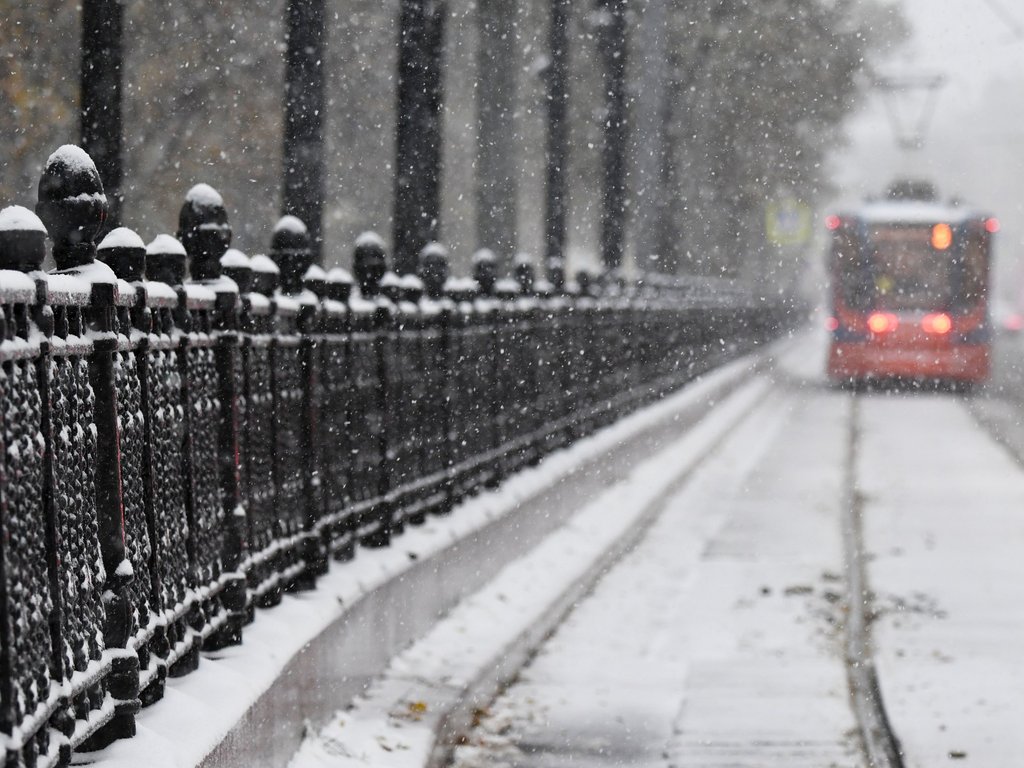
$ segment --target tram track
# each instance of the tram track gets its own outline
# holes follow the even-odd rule
[[[860,431],[860,395],[855,393],[851,397],[842,510],[842,533],[847,591],[847,604],[844,645],[844,658],[851,701],[867,763],[870,768],[904,768],[903,754],[898,737],[893,729],[885,707],[871,643],[869,614],[872,596],[866,577],[862,522],[864,499],[857,482],[857,471]]]

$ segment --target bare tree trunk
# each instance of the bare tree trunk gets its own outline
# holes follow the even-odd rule
[[[442,0],[402,0],[399,25],[399,45],[394,226],[394,269],[401,274],[415,272],[419,253],[424,245],[440,235],[440,194],[442,151],[441,116],[443,101],[443,52],[446,5]]]
[[[97,167],[109,203],[105,229],[112,229],[119,224],[122,204],[123,160],[122,93],[123,71],[123,8],[120,0],[82,0],[82,33],[80,133],[82,147],[89,153]]]
[[[500,272],[507,272],[510,260],[517,248],[517,209],[518,184],[515,151],[515,124],[514,117],[517,81],[515,21],[518,7],[516,0],[479,0],[477,9],[480,38],[476,90],[478,112],[476,198],[477,246],[491,249],[498,255]]]
[[[604,92],[606,101],[604,113],[604,140],[602,150],[602,181],[601,244],[602,260],[607,270],[616,269],[621,266],[624,248],[627,195],[626,188],[627,123],[626,82],[627,35],[626,26],[626,0],[598,0],[599,19],[598,44],[603,63]]]
[[[632,139],[636,160],[636,194],[635,235],[637,264],[644,270],[669,272],[669,255],[663,248],[663,218],[665,214],[665,200],[667,192],[664,182],[666,160],[667,120],[671,115],[667,97],[668,73],[668,13],[667,0],[647,0],[640,18],[637,41],[639,79]]]
[[[556,260],[563,260],[566,239],[567,199],[566,180],[569,156],[569,128],[568,113],[569,91],[568,77],[569,61],[569,28],[570,0],[551,0],[549,27],[549,49],[550,63],[546,74],[547,96],[547,125],[545,211],[545,260],[549,263]]]
[[[322,212],[324,200],[324,137],[323,132],[324,98],[325,13],[324,0],[289,0],[286,11],[286,27],[287,43],[285,81],[285,106],[283,164],[284,183],[282,213],[294,215],[301,219],[309,229],[315,262],[322,263]]]

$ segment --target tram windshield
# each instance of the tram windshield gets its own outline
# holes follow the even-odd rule
[[[864,311],[872,309],[892,311],[963,311],[976,305],[983,297],[986,279],[984,244],[979,236],[968,236],[966,242],[954,242],[952,231],[943,225],[887,224],[872,226],[865,244],[858,243],[856,238],[846,238],[839,246],[838,258],[845,302],[852,309]],[[947,236],[950,242],[940,241]]]

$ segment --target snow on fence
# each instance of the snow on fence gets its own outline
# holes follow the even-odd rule
[[[521,264],[515,281],[499,280],[478,264],[480,281],[448,278],[445,251],[434,245],[423,251],[419,278],[386,275],[386,253],[378,237],[359,238],[354,257],[354,274],[311,266],[310,240],[300,222],[284,221],[274,232],[269,258],[228,251],[231,232],[220,196],[201,185],[181,208],[179,239],[160,235],[146,248],[134,233],[118,228],[96,246],[106,207],[99,176],[80,151],[65,147],[50,158],[40,184],[39,218],[16,206],[0,212],[0,433],[3,477],[0,490],[0,731],[9,767],[66,765],[75,750],[94,749],[135,732],[134,713],[162,698],[165,679],[201,668],[200,651],[240,643],[255,610],[276,605],[284,591],[312,588],[331,563],[352,559],[363,546],[384,546],[407,526],[450,511],[456,502],[684,382],[722,354],[722,337],[741,346],[773,334],[784,320],[781,313],[731,290],[689,301],[685,286],[611,280],[581,288],[539,281]],[[48,230],[57,270],[41,272]]]

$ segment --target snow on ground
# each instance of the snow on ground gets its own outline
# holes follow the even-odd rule
[[[547,768],[572,765],[810,767],[859,765],[835,621],[841,590],[840,498],[845,454],[847,400],[814,381],[821,362],[817,340],[800,344],[783,364],[779,386],[676,496],[637,549],[599,584],[591,598],[580,604],[515,684],[495,703],[473,743],[458,751],[458,768],[526,765]]]
[[[101,768],[146,765],[155,768],[191,768],[202,761],[307,643],[344,614],[346,608],[390,579],[399,579],[415,560],[421,561],[483,528],[496,518],[512,513],[521,503],[616,446],[678,414],[681,409],[701,405],[711,409],[728,383],[749,376],[753,358],[737,360],[709,373],[664,400],[627,417],[566,449],[547,456],[538,467],[527,469],[504,482],[499,488],[465,501],[450,516],[430,519],[425,525],[408,530],[389,548],[362,550],[354,561],[332,568],[329,574],[318,580],[317,590],[285,596],[279,607],[257,611],[255,622],[244,629],[244,644],[205,656],[198,672],[168,681],[165,698],[140,712],[137,737],[117,742],[101,752],[76,756]]]
[[[1024,472],[994,440],[979,430],[961,402],[945,394],[897,396],[873,395],[862,400],[859,484],[864,497],[865,548],[870,554],[868,580],[879,616],[873,629],[880,680],[890,719],[904,747],[907,768],[960,764],[992,768],[1022,764],[1024,733],[1020,725],[1024,701],[1024,666],[1020,659],[1024,628]]]
[[[757,377],[721,403],[698,425],[635,469],[627,479],[613,486],[530,553],[507,566],[486,587],[463,602],[430,633],[393,661],[388,671],[353,708],[338,713],[322,733],[306,742],[290,768],[353,768],[357,766],[414,767],[428,764],[434,745],[433,734],[443,729],[441,711],[481,681],[492,682],[515,672],[535,644],[615,555],[630,531],[657,513],[658,501],[682,473],[699,464],[727,431],[763,398],[768,386],[763,377]]]

